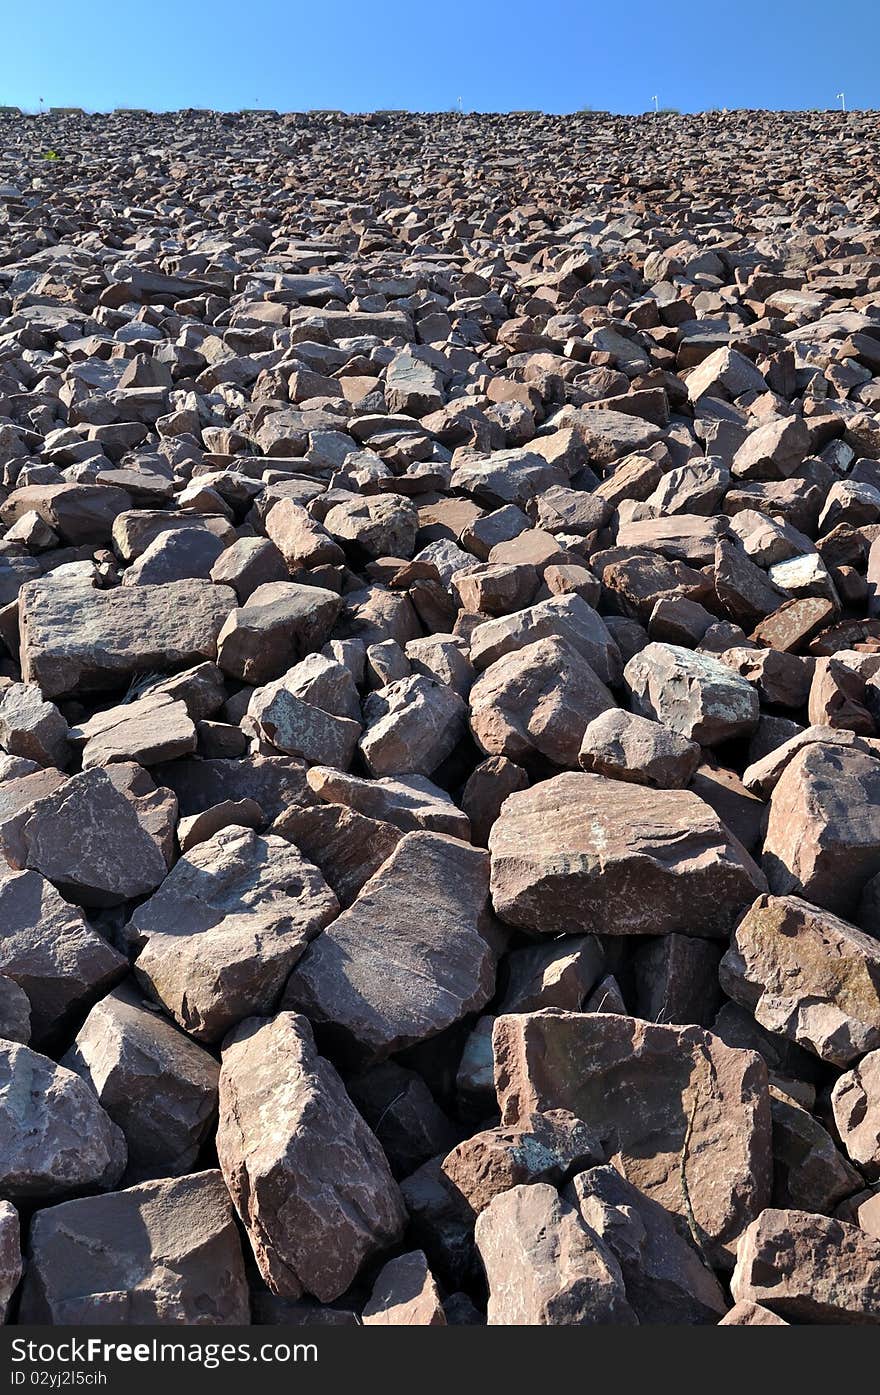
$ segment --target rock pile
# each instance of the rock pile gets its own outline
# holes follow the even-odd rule
[[[880,169],[875,115],[724,113],[687,117],[120,113],[0,117],[0,1304],[17,1323],[770,1324],[880,1321]]]

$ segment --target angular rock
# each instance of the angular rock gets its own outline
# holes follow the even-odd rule
[[[651,643],[629,661],[624,670],[624,679],[631,694],[635,713],[655,720],[702,746],[711,746],[750,734],[757,727],[759,715],[759,696],[752,685],[714,658],[672,645]]]
[[[731,1287],[734,1298],[739,1302],[751,1301],[766,1307],[786,1321],[810,1324],[877,1324],[880,1320],[880,1241],[854,1226],[803,1210],[768,1209],[749,1226],[741,1240]]]
[[[586,1125],[563,1109],[527,1116],[511,1126],[486,1130],[463,1141],[446,1156],[442,1164],[443,1173],[478,1216],[495,1197],[515,1186],[547,1182],[559,1187],[573,1174],[603,1161],[603,1150]]]
[[[5,1198],[13,1201],[64,1196],[79,1191],[111,1188],[119,1181],[126,1164],[126,1145],[122,1133],[103,1110],[92,1091],[75,1074],[25,1046],[0,1039],[0,1190]]]
[[[563,641],[547,637],[507,655],[490,665],[475,683],[470,694],[470,726],[479,747],[489,755],[505,756],[516,763],[542,757],[560,766],[576,766],[586,727],[597,715],[615,706],[613,696],[580,655]]]
[[[700,746],[661,724],[619,709],[612,709],[599,715],[586,727],[579,755],[579,764],[584,770],[626,782],[661,788],[681,789],[688,785],[702,758]]]
[[[50,578],[22,587],[20,602],[21,656],[23,680],[38,684],[45,698],[125,687],[133,676],[144,673],[169,673],[217,656],[217,640],[236,599],[232,590],[199,580],[185,580],[154,587],[122,588],[100,591],[76,583],[60,584]]]
[[[603,1141],[611,1162],[639,1190],[687,1221],[692,1213],[696,1235],[710,1257],[723,1261],[743,1229],[769,1204],[771,1183],[770,1116],[767,1074],[764,1062],[753,1052],[733,1050],[700,1028],[657,1025],[614,1014],[568,1013],[551,1010],[497,1018],[493,1035],[496,1086],[503,1123],[514,1123],[533,1112],[567,1108]]]
[[[375,1061],[434,1035],[483,1007],[493,992],[495,957],[487,939],[488,857],[484,852],[437,833],[409,832],[353,903],[308,949],[289,980],[283,1004],[305,1013],[313,1023],[326,1026],[331,1037],[357,1056]]]
[[[363,1310],[362,1325],[397,1325],[446,1326],[447,1320],[437,1287],[423,1251],[414,1251],[391,1260],[381,1270],[374,1285],[370,1300]]]
[[[464,731],[467,712],[466,704],[450,687],[421,675],[415,675],[395,682],[370,694],[364,704],[364,715],[367,725],[359,744],[361,753],[370,771],[377,776],[402,775],[429,775],[451,754]]]
[[[51,1035],[64,1030],[70,1022],[125,975],[128,961],[88,924],[81,912],[68,904],[48,881],[34,871],[7,872],[0,880],[0,972],[27,994],[33,1040],[38,1046]]]
[[[109,1117],[123,1132],[127,1144],[129,1181],[155,1176],[177,1176],[192,1169],[216,1115],[218,1067],[211,1055],[174,1028],[156,1010],[150,1010],[131,986],[118,987],[93,1007],[62,1063],[91,1087]]]
[[[15,683],[4,689],[0,696],[0,747],[11,755],[35,761],[39,765],[65,768],[70,755],[67,723],[54,703],[44,701],[39,688],[35,684]]]
[[[220,832],[182,857],[157,893],[136,909],[126,930],[130,942],[141,949],[134,971],[143,988],[196,1040],[215,1041],[244,1016],[272,1010],[289,973],[309,941],[337,914],[338,902],[316,868],[284,839],[233,826]]]
[[[771,800],[762,863],[772,892],[778,895],[799,895],[840,915],[853,914],[865,883],[880,870],[880,760],[859,750],[822,742],[804,748],[787,764],[774,789]]]
[[[538,933],[661,934],[672,932],[710,936],[726,936],[740,912],[764,886],[759,869],[706,804],[688,791],[657,791],[592,774],[565,773],[507,799],[490,837],[492,898],[497,913],[507,922]]]
[[[320,649],[328,637],[341,608],[341,599],[336,593],[317,586],[306,586],[291,582],[273,582],[257,587],[243,606],[230,612],[217,637],[216,655],[219,666],[230,677],[252,684],[265,683],[282,675],[289,667],[310,652]]]
[[[636,1188],[611,1166],[587,1169],[574,1178],[567,1193],[586,1225],[596,1233],[619,1262],[628,1301],[641,1324],[715,1324],[727,1306],[721,1287],[692,1241],[685,1237],[671,1212]]]
[[[311,1029],[304,1017],[285,1012],[270,1020],[253,1018],[241,1023],[224,1044],[220,1083],[220,1119],[217,1144],[223,1174],[247,1232],[262,1276],[273,1292],[296,1299],[305,1290],[326,1303],[340,1296],[352,1283],[365,1260],[401,1237],[406,1212],[381,1147],[350,1101],[335,1068],[316,1052]]]
[[[859,1167],[866,1178],[873,1181],[880,1177],[880,1050],[872,1050],[837,1080],[832,1093],[832,1104],[835,1123],[847,1155]]]
[[[516,1187],[496,1196],[477,1219],[476,1242],[489,1286],[488,1325],[588,1325],[603,1324],[636,1325],[638,1321],[626,1298],[619,1264],[597,1235],[581,1221],[576,1209],[561,1199],[552,1185],[540,1184]]]
[[[836,916],[794,896],[759,896],[737,927],[718,971],[722,988],[734,1000],[750,1010],[763,1027],[801,1045],[823,1059],[843,1068],[856,1057],[880,1047],[880,942]]]
[[[166,863],[156,844],[142,826],[130,801],[117,791],[104,770],[92,769],[70,778],[58,790],[35,803],[22,829],[27,868],[40,872],[70,900],[88,907],[112,906],[155,890],[167,873]]]
[[[36,1324],[138,1326],[150,1324],[212,1326],[249,1323],[249,1297],[243,1257],[229,1197],[219,1171],[207,1171],[176,1179],[156,1180],[108,1195],[70,1201],[38,1212],[32,1224],[27,1275],[22,1294],[20,1321]]]

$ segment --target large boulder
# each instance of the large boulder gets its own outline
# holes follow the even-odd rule
[[[639,1190],[683,1218],[710,1257],[724,1263],[742,1230],[771,1201],[771,1130],[767,1069],[757,1053],[728,1048],[719,1038],[699,1028],[659,1025],[609,1013],[543,1012],[499,1016],[494,1027],[495,1082],[503,1123],[512,1124],[537,1111],[566,1109],[582,1120],[604,1143],[610,1160]]]
[[[217,639],[236,600],[233,590],[201,580],[184,580],[165,585],[97,590],[86,584],[54,581],[51,577],[23,586],[20,597],[21,661],[23,679],[38,684],[45,698],[123,688],[138,674],[172,672],[217,656]]]
[[[759,869],[709,806],[688,790],[655,790],[593,774],[565,773],[507,798],[490,836],[493,903],[498,914],[509,923],[538,933],[659,934],[678,932],[708,936],[726,936],[741,911],[765,885]]]
[[[28,1264],[19,1317],[21,1322],[59,1326],[108,1325],[214,1326],[249,1323],[250,1305],[243,1257],[231,1203],[219,1171],[205,1171],[181,1178],[151,1181],[110,1195],[77,1199],[36,1212],[31,1229]]]

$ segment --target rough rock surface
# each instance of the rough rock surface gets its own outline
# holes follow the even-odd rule
[[[128,938],[141,949],[135,964],[137,979],[185,1029],[199,1040],[216,1041],[241,1018],[273,1008],[292,968],[309,941],[335,915],[339,904],[316,868],[284,839],[233,826],[226,828],[182,857],[157,892],[136,909],[127,929]]]
[[[488,855],[438,833],[414,832],[406,835],[349,908],[313,942],[291,974],[284,1001],[336,1036],[356,1054],[376,1059],[434,1036],[472,1012],[478,1012],[492,995],[496,959],[487,935]]]
[[[722,988],[733,1000],[748,1008],[763,1027],[782,1035],[840,1067],[880,1045],[880,943],[847,922],[796,897],[759,897],[738,925],[719,969]]]
[[[21,1168],[20,1240],[0,1238],[0,1305],[32,1254],[19,1321],[447,1324],[718,1320],[739,1234],[763,1235],[726,1326],[874,1318],[878,1189],[876,1055],[880,1049],[880,188],[876,114],[868,111],[653,113],[157,112],[0,109],[0,1032],[18,1063],[0,1155]],[[214,1162],[216,1069],[256,1015],[267,1041],[295,1007],[322,1113],[283,1048],[254,1054],[242,1068],[238,1182],[246,1262]],[[509,1065],[518,1033],[531,1047],[515,1070],[523,1111],[498,1118],[492,1039]],[[347,1208],[364,1166],[355,1135],[370,1152],[385,1219]],[[319,1239],[275,1203],[317,1177]],[[292,1294],[271,1293],[258,1267],[277,1263]],[[271,1196],[259,1149],[277,1142]]]
[[[296,1299],[304,1290],[326,1302],[339,1297],[350,1285],[367,1257],[398,1240],[404,1225],[404,1207],[380,1145],[352,1104],[333,1065],[318,1055],[308,1021],[293,1013],[282,1013],[272,1019],[247,1019],[225,1041],[220,1079],[220,1118],[217,1143],[221,1168],[250,1239],[260,1271],[273,1292]]]
[[[22,1294],[19,1321],[55,1325],[223,1325],[249,1322],[248,1290],[243,1257],[229,1196],[218,1171],[205,1171],[177,1179],[151,1181],[110,1195],[74,1200],[37,1212],[32,1224],[27,1275]]]
[[[540,933],[661,934],[672,932],[724,936],[764,882],[760,871],[710,807],[689,791],[655,790],[593,774],[564,774],[506,799],[489,839],[492,867],[492,896],[497,913],[509,923]]]
[[[731,1049],[713,1035],[697,1028],[649,1024],[614,1014],[545,1011],[497,1018],[493,1034],[496,1090],[503,1123],[513,1124],[534,1112],[565,1108],[585,1123],[629,1181],[671,1211],[686,1217],[690,1210],[700,1240],[716,1253],[734,1244],[743,1229],[770,1201],[770,1110],[766,1067],[756,1053]]]
[[[489,1286],[488,1325],[583,1325],[612,1323],[636,1326],[638,1320],[628,1303],[618,1262],[594,1232],[581,1221],[577,1211],[546,1184],[517,1186],[498,1195],[476,1219],[476,1242]]]
[[[81,1190],[112,1187],[119,1181],[126,1164],[125,1138],[98,1103],[95,1094],[73,1073],[23,1045],[0,1040],[0,1136],[4,1142],[0,1156],[0,1193],[12,1201],[67,1195]]]

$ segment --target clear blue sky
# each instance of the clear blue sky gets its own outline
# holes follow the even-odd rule
[[[613,0],[302,0],[0,0],[0,102],[34,110],[40,102],[105,110],[119,105],[165,109],[199,106],[231,110],[255,106],[287,110],[329,107],[353,111],[393,108],[446,111],[460,99],[465,110],[497,111],[538,108],[558,113],[585,107],[626,113],[645,111],[656,92],[661,104],[687,111],[719,107],[797,108],[834,106],[842,88],[850,107],[880,108],[880,0]]]

